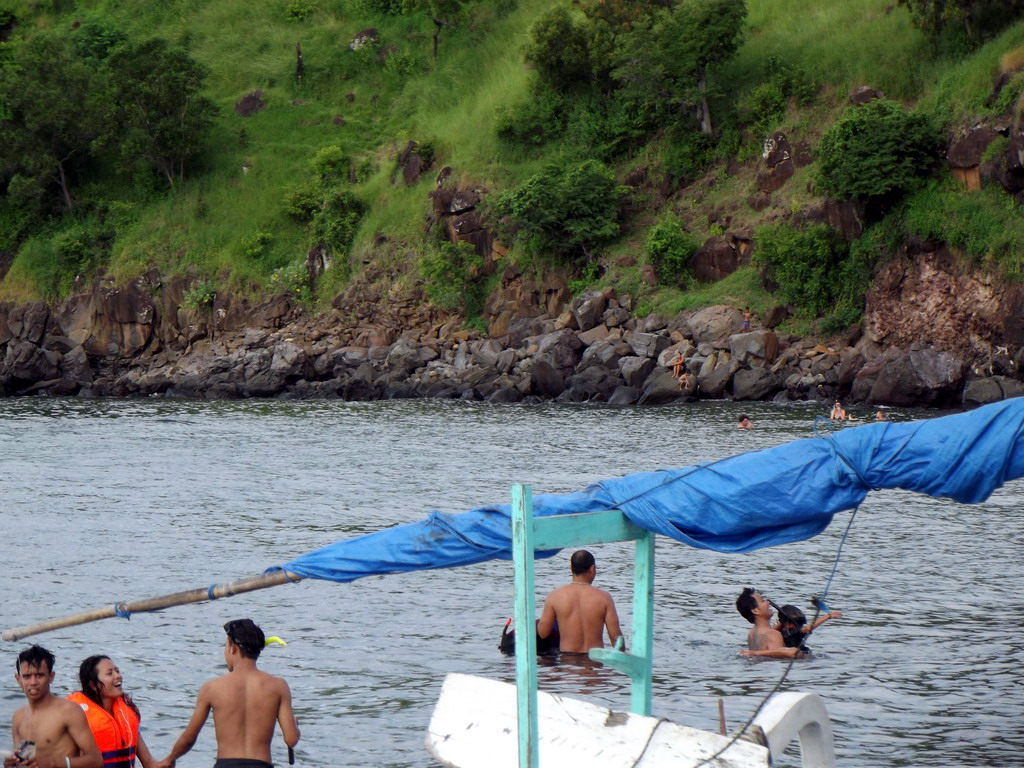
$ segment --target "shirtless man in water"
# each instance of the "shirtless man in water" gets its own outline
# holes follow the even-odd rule
[[[747,635],[748,649],[739,651],[739,655],[775,658],[791,658],[800,654],[802,650],[798,647],[786,647],[782,633],[771,625],[773,610],[768,600],[752,588],[746,587],[736,601],[736,608],[744,618],[754,625]]]
[[[16,664],[17,672],[15,678],[25,695],[27,704],[15,712],[12,718],[12,732],[15,754],[4,757],[4,768],[102,768],[103,761],[83,711],[77,704],[56,696],[49,690],[54,677],[54,654],[40,646],[34,645],[19,654]],[[21,748],[24,741],[33,745]]]
[[[603,639],[605,627],[612,647],[622,635],[613,599],[608,592],[592,586],[596,573],[596,564],[593,556],[589,551],[579,550],[571,556],[571,582],[552,591],[547,597],[537,627],[538,637],[545,638],[550,636],[556,621],[560,636],[559,650],[563,653],[586,653],[592,648],[604,647]]]
[[[217,744],[217,759],[213,768],[272,768],[270,747],[276,723],[280,724],[285,743],[290,749],[298,743],[300,734],[292,707],[290,689],[284,680],[259,670],[256,661],[265,644],[265,635],[251,619],[229,621],[224,628],[227,635],[223,652],[229,673],[206,682],[200,689],[192,718],[166,759],[158,764],[158,768],[173,768],[176,760],[192,748],[212,709],[214,718]]]

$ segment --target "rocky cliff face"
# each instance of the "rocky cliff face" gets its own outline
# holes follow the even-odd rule
[[[89,293],[75,295],[53,309],[40,302],[20,306],[0,305],[0,395],[253,397],[329,397],[351,399],[414,397],[462,398],[494,402],[543,401],[649,404],[682,403],[699,397],[776,401],[845,398],[865,403],[948,407],[996,400],[1024,393],[1020,372],[1024,362],[1024,293],[980,273],[960,273],[947,251],[922,248],[885,267],[869,293],[864,332],[853,328],[848,338],[819,345],[772,331],[786,311],[781,307],[746,328],[739,308],[718,305],[672,317],[634,315],[631,301],[610,291],[588,293],[572,301],[563,280],[554,274],[538,285],[511,268],[488,303],[489,337],[461,329],[461,320],[425,304],[420,290],[399,291],[394,276],[371,268],[338,297],[331,312],[310,317],[281,295],[256,305],[226,298],[201,311],[183,308],[184,282],[164,282],[154,273],[119,288],[100,280]]]

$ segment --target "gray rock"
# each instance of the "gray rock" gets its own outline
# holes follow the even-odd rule
[[[487,398],[487,402],[496,404],[505,403],[516,403],[522,400],[523,396],[517,388],[505,386],[494,390]]]
[[[546,360],[554,367],[564,372],[572,371],[580,361],[580,350],[582,345],[576,333],[569,329],[564,329],[539,337],[536,358]]]
[[[732,360],[721,360],[708,375],[698,375],[698,387],[701,395],[712,399],[723,398],[733,374],[737,371],[738,364]]]
[[[530,370],[531,392],[540,396],[553,398],[562,393],[565,387],[564,379],[561,373],[545,360],[536,360]]]
[[[658,313],[652,313],[640,321],[637,330],[643,333],[653,333],[665,329],[668,325],[668,320],[662,315]]]
[[[558,398],[558,402],[580,402],[595,401],[602,402],[607,400],[616,387],[622,384],[622,380],[618,375],[614,375],[608,370],[599,366],[591,366],[581,372],[569,377],[566,381],[566,388]]]
[[[632,354],[632,348],[620,339],[606,339],[592,345],[585,350],[577,367],[577,373],[592,364],[597,364],[609,369],[617,369],[619,361],[622,357]]]
[[[763,367],[755,367],[748,369],[737,370],[732,379],[732,392],[734,400],[765,400],[781,388],[781,378]]]
[[[680,390],[678,380],[673,377],[669,371],[657,370],[645,381],[642,394],[638,401],[639,405],[659,405],[677,401],[686,396]]]
[[[896,348],[890,348],[880,359],[884,363],[879,366],[866,401],[872,404],[903,406],[947,406],[961,400],[960,388],[963,377],[963,361],[950,353],[928,349],[905,352]],[[855,387],[860,381],[859,375]]]
[[[1024,395],[1024,383],[1019,380],[1002,376],[995,376],[970,380],[965,386],[962,401],[965,406],[976,406],[1000,401]]]
[[[59,378],[59,368],[62,356],[55,351],[45,350],[28,340],[23,340],[15,344],[8,346],[1,373],[26,384],[42,381],[53,380]]]
[[[609,404],[616,405],[631,405],[637,403],[642,394],[642,390],[633,387],[625,386],[618,386],[608,399]]]
[[[498,355],[504,350],[499,342],[493,339],[489,339],[478,343],[473,350],[473,362],[484,367],[495,367]]]
[[[626,341],[633,350],[635,355],[640,357],[657,358],[671,343],[668,337],[653,333],[635,332],[626,336]]]
[[[602,318],[602,323],[609,328],[620,326],[630,319],[629,311],[622,307],[614,307],[606,310]]]
[[[742,363],[753,365],[761,365],[774,361],[779,352],[779,339],[772,330],[755,330],[745,333],[735,334],[729,337],[731,355]]]
[[[82,384],[87,384],[93,382],[93,374],[88,357],[83,347],[79,346],[65,353],[61,361],[61,370],[65,377]]]
[[[589,330],[578,334],[579,341],[585,346],[589,346],[608,337],[609,333],[609,328],[602,323],[595,326]]]
[[[573,302],[571,311],[576,319],[579,330],[586,331],[592,328],[600,322],[607,306],[607,299],[601,291],[589,291]]]
[[[299,346],[291,342],[286,341],[278,344],[273,347],[273,357],[270,366],[271,370],[290,373],[299,371],[307,358],[305,351]]]
[[[631,356],[622,358],[619,362],[619,368],[626,385],[632,387],[641,388],[648,377],[656,366],[655,361],[648,357],[643,357]]]
[[[706,342],[716,346],[728,347],[728,337],[734,333],[741,330],[743,320],[742,313],[738,308],[722,305],[717,305],[699,310],[692,315],[687,322],[688,336],[698,344]]]
[[[684,359],[688,361],[695,354],[695,348],[689,340],[685,340],[668,347],[659,354],[657,360],[657,364],[662,367],[670,368],[672,367],[676,352],[680,353]]]

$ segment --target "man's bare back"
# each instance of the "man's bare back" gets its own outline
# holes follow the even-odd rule
[[[159,768],[173,768],[175,761],[192,748],[211,711],[215,722],[218,761],[245,760],[271,765],[271,746],[276,724],[280,725],[284,741],[290,749],[298,742],[300,735],[292,707],[290,689],[283,679],[259,670],[255,664],[264,640],[263,633],[249,619],[227,623],[224,656],[230,672],[205,683],[200,689],[192,718],[166,759],[159,764]]]
[[[243,758],[258,759],[270,762],[270,745],[276,724],[281,718],[290,716],[290,692],[284,680],[257,669],[236,669],[236,670],[206,683],[198,696],[201,702],[206,697],[213,712],[218,747],[217,758]]]
[[[593,556],[585,550],[580,550],[573,554],[571,567],[572,581],[567,585],[554,589],[547,597],[537,628],[538,636],[549,637],[557,621],[560,639],[559,651],[569,653],[587,653],[590,649],[603,647],[604,632],[606,627],[610,643],[614,645],[622,633],[613,599],[609,593],[592,585],[596,572]]]
[[[613,600],[608,592],[586,584],[575,582],[552,590],[545,605],[544,613],[551,611],[552,619],[558,623],[560,639],[559,644],[560,651],[585,653],[591,649],[603,647],[604,629],[608,627],[609,641],[613,644],[621,633]]]

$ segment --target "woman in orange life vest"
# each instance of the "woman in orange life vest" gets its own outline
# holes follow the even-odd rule
[[[123,677],[108,656],[97,655],[89,657],[82,662],[79,672],[81,690],[67,697],[81,706],[86,715],[90,729],[102,754],[104,768],[135,768],[137,755],[143,768],[155,768],[157,762],[145,744],[139,731],[140,715],[138,708],[122,690]]]

